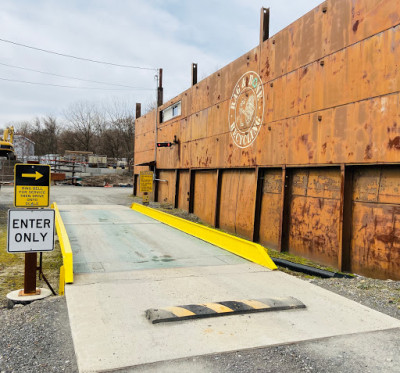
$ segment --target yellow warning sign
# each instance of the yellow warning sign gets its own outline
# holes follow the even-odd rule
[[[50,176],[51,174],[49,165],[15,164],[15,175],[14,190],[15,194],[14,203],[15,207],[31,207],[35,208],[42,207],[48,207],[50,200],[49,196],[50,186]]]
[[[49,186],[15,186],[15,207],[46,207],[50,204],[48,202],[49,190]]]
[[[153,172],[151,171],[141,171],[140,174],[140,191],[149,193],[153,192]]]

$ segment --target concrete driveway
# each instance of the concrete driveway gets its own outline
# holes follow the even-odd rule
[[[169,372],[183,371],[200,372],[243,372],[254,371],[258,361],[262,360],[263,371],[280,372],[294,372],[303,364],[293,365],[293,352],[298,360],[315,359],[320,372],[341,371],[363,372],[368,371],[396,372],[400,363],[398,348],[400,344],[400,321],[380,313],[299,279],[277,271],[273,272],[171,228],[129,209],[131,190],[99,188],[52,187],[52,200],[58,203],[71,241],[75,259],[75,283],[66,287],[66,293],[71,329],[80,372],[108,371]],[[145,309],[190,304],[201,304],[209,302],[276,297],[294,296],[306,305],[307,309],[220,317],[152,325],[145,317]],[[12,189],[2,188],[1,197],[12,200]],[[283,351],[289,351],[286,358]]]
[[[301,280],[278,271],[271,271],[185,234],[122,206],[112,205],[60,205],[60,211],[65,223],[75,255],[76,274],[74,284],[67,287],[66,294],[73,338],[80,371],[85,372],[118,369],[143,369],[147,371],[161,371],[173,362],[191,357],[305,341],[336,336],[343,336],[399,328],[399,321]],[[202,304],[210,302],[275,297],[294,296],[306,304],[307,309],[214,318],[153,325],[145,317],[145,309],[190,304]],[[190,370],[203,371],[201,367],[189,362]]]

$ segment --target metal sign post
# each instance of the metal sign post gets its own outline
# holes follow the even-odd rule
[[[25,253],[24,289],[19,292],[17,296],[25,296],[40,295],[40,289],[36,289],[37,252],[50,251],[54,250],[54,232],[55,212],[51,209],[37,209],[39,208],[48,207],[50,202],[50,188],[51,170],[49,165],[27,164],[16,164],[14,171],[14,207],[25,207],[25,209],[10,209],[8,215],[8,226],[7,249],[8,253]],[[41,266],[40,273],[42,273]]]

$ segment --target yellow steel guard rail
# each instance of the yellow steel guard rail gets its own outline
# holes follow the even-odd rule
[[[64,273],[65,279],[65,283],[73,283],[73,255],[68,236],[63,222],[57,205],[54,201],[51,207],[55,210],[55,217],[56,229],[60,244],[63,260]]]
[[[161,222],[212,244],[235,254],[255,263],[259,264],[273,270],[277,269],[277,265],[272,261],[264,247],[256,243],[239,238],[217,230],[177,217],[133,202],[131,209],[148,216]]]

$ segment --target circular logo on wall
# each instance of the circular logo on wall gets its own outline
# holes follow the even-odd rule
[[[235,85],[230,102],[229,113],[229,122],[230,132],[234,143],[241,148],[245,148],[251,145],[256,139],[262,125],[264,112],[264,98],[263,87],[261,79],[257,73],[252,71],[249,71],[242,76]]]

